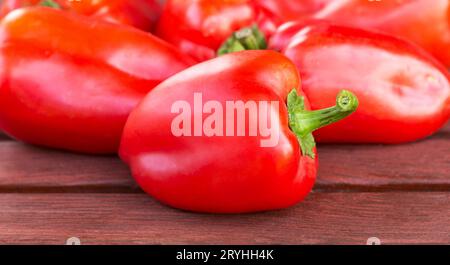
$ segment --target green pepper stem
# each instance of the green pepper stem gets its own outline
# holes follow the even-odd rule
[[[56,2],[52,0],[42,0],[39,5],[42,6],[49,7],[57,9],[61,9],[61,6]]]
[[[359,104],[357,97],[349,91],[345,90],[340,91],[336,98],[336,105],[332,107],[313,111],[305,110],[304,102],[304,98],[298,95],[295,89],[288,95],[289,126],[290,125],[292,131],[296,134],[302,149],[303,154],[314,157],[314,150],[315,144],[312,132],[318,129],[339,121],[345,118],[354,112],[355,112]]]
[[[264,35],[259,29],[256,25],[244,28],[238,31],[233,33],[221,46],[218,51],[218,55],[223,55],[229,53],[246,50],[258,50],[267,48],[267,43]]]
[[[358,101],[355,95],[348,91],[344,90],[337,95],[336,101],[336,105],[332,107],[318,110],[310,111],[305,111],[299,112],[294,114],[294,116],[300,126],[299,126],[301,134],[304,135],[312,132],[318,129],[339,121],[343,119],[348,116],[355,111],[358,106]]]

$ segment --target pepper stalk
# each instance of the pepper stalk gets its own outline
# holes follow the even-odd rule
[[[336,98],[336,105],[332,107],[323,109],[310,111],[305,109],[305,100],[303,96],[299,96],[295,88],[288,94],[287,102],[289,117],[289,125],[291,129],[296,135],[303,154],[315,159],[314,147],[316,146],[314,138],[312,133],[318,129],[339,121],[345,118],[354,112],[355,112],[359,104],[357,97],[352,92],[345,90],[340,91]]]
[[[61,9],[61,7],[58,3],[53,0],[42,0],[39,5],[41,6],[53,8],[57,9]]]
[[[262,50],[267,49],[267,44],[266,39],[263,32],[259,30],[258,26],[254,25],[253,26],[244,28],[240,30],[233,33],[221,46],[217,52],[219,56],[224,54],[236,52],[246,50]]]

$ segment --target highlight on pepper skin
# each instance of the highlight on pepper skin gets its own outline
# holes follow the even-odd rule
[[[450,0],[412,0],[402,1],[384,0],[380,1],[358,0],[256,0],[257,5],[264,9],[270,21],[278,27],[287,22],[302,22],[314,20],[324,20],[336,25],[352,27],[382,32],[407,40],[421,47],[440,61],[445,67],[450,67],[450,14]]]
[[[0,2],[0,19],[14,10],[25,7],[36,6],[50,7],[56,9],[72,12],[113,23],[132,26],[147,31],[153,31],[161,13],[162,7],[159,0],[78,0],[4,0]]]

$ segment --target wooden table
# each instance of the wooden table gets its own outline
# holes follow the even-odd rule
[[[368,237],[378,237],[383,244],[414,243],[450,243],[450,126],[447,127],[429,139],[411,144],[394,146],[369,145],[365,146],[343,145],[323,145],[318,148],[321,164],[317,185],[305,202],[287,210],[245,215],[212,215],[188,213],[163,206],[141,191],[132,180],[126,166],[116,157],[91,157],[38,148],[13,141],[4,136],[0,136],[0,244],[64,244],[69,237],[78,237],[82,244],[293,244],[366,244]]]

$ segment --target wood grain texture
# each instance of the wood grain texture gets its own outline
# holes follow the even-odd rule
[[[433,190],[450,191],[450,131],[444,130],[432,137],[418,142],[399,145],[326,145],[318,147],[319,159],[319,168],[317,188],[322,188],[326,189],[335,188],[367,191],[395,190]]]
[[[74,236],[81,238],[83,244],[364,244],[369,237],[379,237],[383,244],[418,243],[450,244],[450,161],[449,157],[450,131],[448,125],[444,130],[429,139],[412,144],[391,146],[367,145],[323,145],[319,147],[320,170],[315,190],[305,202],[286,210],[256,214],[238,215],[208,215],[191,213],[175,210],[160,204],[139,190],[129,173],[128,169],[117,157],[86,156],[39,148],[8,140],[0,141],[0,225],[0,244],[63,244],[67,238]]]
[[[236,215],[210,215],[189,213],[175,210],[159,204],[144,194],[0,194],[0,243],[6,244],[63,244],[67,238],[74,236],[79,237],[83,244],[278,244],[365,244],[369,237],[379,237],[383,244],[418,243],[450,243],[450,193],[314,193],[303,203],[286,210],[256,214]]]
[[[138,190],[137,186],[133,180],[126,165],[121,162],[116,156],[104,157],[80,155],[40,148],[12,141],[4,141],[0,143],[0,167],[0,192],[88,192],[92,191],[99,192],[132,192]]]
[[[331,191],[341,190],[362,191],[390,191],[394,190],[413,191],[450,191],[450,126],[447,126],[443,131],[428,139],[414,143],[388,146],[376,145],[319,145],[319,156],[320,164],[316,190]],[[139,190],[132,178],[127,167],[116,157],[88,156],[57,151],[35,147],[12,141],[0,141],[0,192],[135,192]]]

